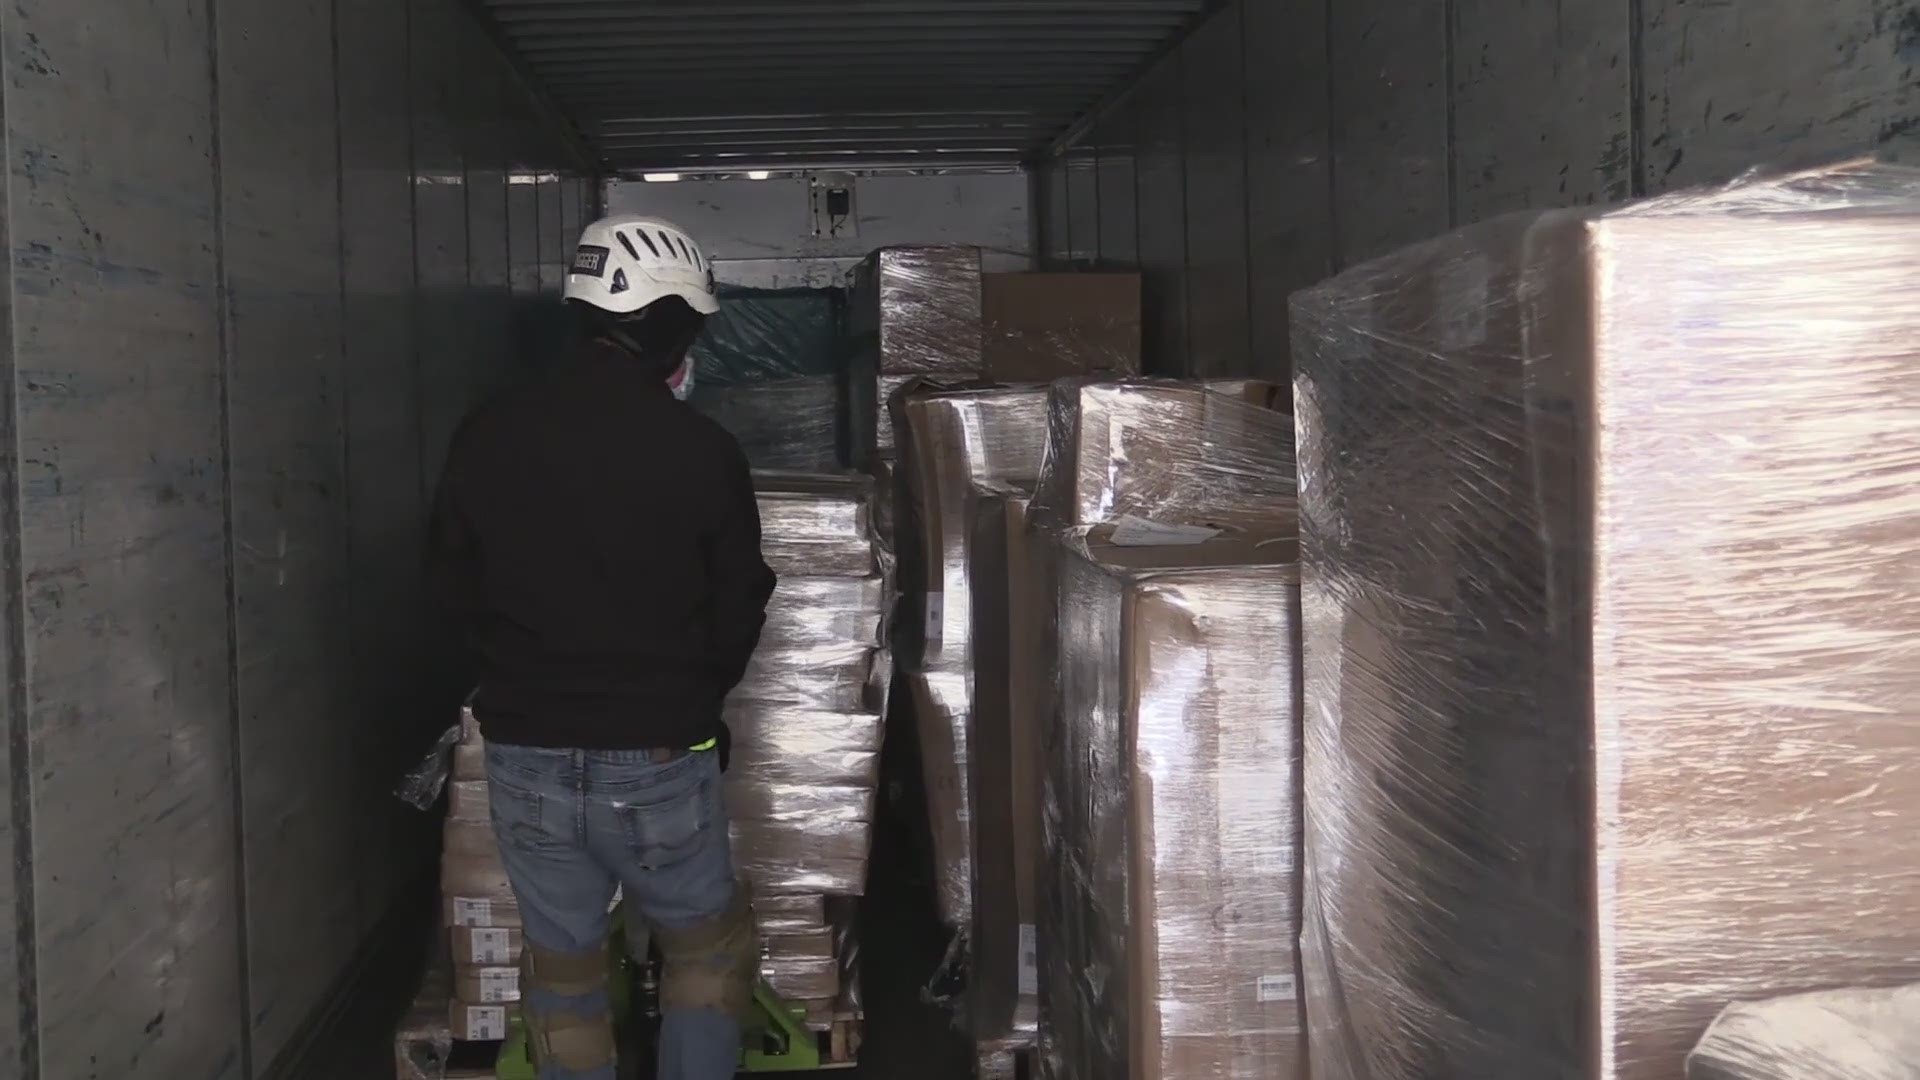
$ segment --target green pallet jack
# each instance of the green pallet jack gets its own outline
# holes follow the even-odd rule
[[[812,1071],[823,1066],[817,1035],[806,1025],[806,1010],[788,1004],[763,979],[756,984],[753,1002],[753,1017],[744,1028],[740,1072],[749,1074]],[[615,910],[608,952],[613,973],[608,988],[617,1029],[630,1031],[636,1018],[657,1023],[658,1011],[649,988],[658,984],[652,979],[640,979],[629,953],[623,907]],[[495,1066],[496,1080],[537,1080],[526,1027],[516,1012]],[[636,1012],[636,982],[641,986],[640,996],[646,999],[642,1008]]]

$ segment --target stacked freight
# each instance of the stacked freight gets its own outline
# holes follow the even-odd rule
[[[810,1020],[821,1022],[858,992],[842,975],[841,956],[853,947],[846,926],[837,933],[827,898],[860,896],[866,888],[886,700],[892,664],[881,643],[890,590],[885,553],[877,545],[871,523],[872,483],[861,476],[766,474],[756,476],[766,559],[780,578],[760,645],[741,686],[730,696],[725,717],[732,733],[732,759],[726,782],[736,866],[753,891],[766,951],[764,974],[777,994],[808,1009]]]
[[[1306,993],[1316,1077],[1341,1080],[1514,1076],[1639,1080],[1680,1076],[1690,1047],[1727,1003],[1844,985],[1884,986],[1920,977],[1920,858],[1910,840],[1920,792],[1920,410],[1920,171],[1862,163],[1665,198],[1625,209],[1524,215],[1484,224],[1355,269],[1294,300],[1304,556],[1307,854]],[[1782,1072],[1705,1075],[1871,1076],[1871,1033],[1837,1075],[1775,1059]]]
[[[519,908],[513,897],[491,823],[489,789],[486,777],[484,743],[470,712],[462,717],[459,743],[453,748],[453,769],[448,787],[448,815],[445,823],[441,878],[442,914],[453,971],[449,1026],[454,1038],[477,1041],[506,1039],[511,1005],[520,999],[520,962],[523,943]]]

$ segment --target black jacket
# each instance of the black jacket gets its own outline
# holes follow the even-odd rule
[[[604,341],[596,342],[559,372],[474,414],[455,436],[434,506],[428,571],[438,597],[459,622],[479,664],[476,711],[487,739],[509,744],[586,749],[688,747],[718,735],[722,700],[741,678],[758,641],[775,578],[761,556],[759,517],[747,461],[732,435],[675,398],[651,368]]]

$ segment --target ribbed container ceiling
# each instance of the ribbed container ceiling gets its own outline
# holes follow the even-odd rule
[[[1217,0],[486,0],[476,0],[537,81],[572,118],[613,169],[627,172],[1013,164],[1041,149],[1191,27]]]

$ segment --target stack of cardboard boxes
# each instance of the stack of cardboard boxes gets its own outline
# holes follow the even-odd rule
[[[732,733],[732,764],[725,780],[736,866],[752,890],[766,953],[764,973],[773,989],[823,1023],[854,990],[842,976],[842,957],[852,946],[853,927],[830,898],[859,896],[865,891],[877,793],[879,757],[892,662],[882,642],[891,594],[890,562],[872,527],[873,481],[853,474],[760,474],[756,476],[765,557],[779,578],[760,644],[742,685],[729,697],[726,720]]]
[[[1633,207],[1500,218],[1368,264],[1294,298],[1304,554],[1307,838],[1306,988],[1316,1077],[1341,1080],[1508,1076],[1633,1080],[1680,1077],[1689,1048],[1727,1004],[1838,986],[1884,986],[1920,979],[1920,854],[1910,839],[1920,800],[1920,336],[1920,170],[1857,163],[1671,196]],[[1846,1076],[1880,1075],[1857,1057]]]
[[[1017,541],[1005,548],[1054,599],[1040,642],[1051,705],[1042,718],[1045,847],[1038,919],[1044,1052],[1055,1075],[1076,1078],[1297,1078],[1306,1075],[1297,963],[1299,830],[1299,603],[1291,428],[1284,388],[1256,382],[1067,383],[1055,385],[1046,464],[1035,499],[1023,512],[1043,542]]]
[[[470,711],[462,717],[462,740],[455,746],[449,789],[449,812],[445,823],[441,881],[442,913],[454,973],[449,1023],[454,1038],[475,1041],[505,1039],[512,1004],[520,999],[521,920],[493,833],[484,759],[484,744]]]

